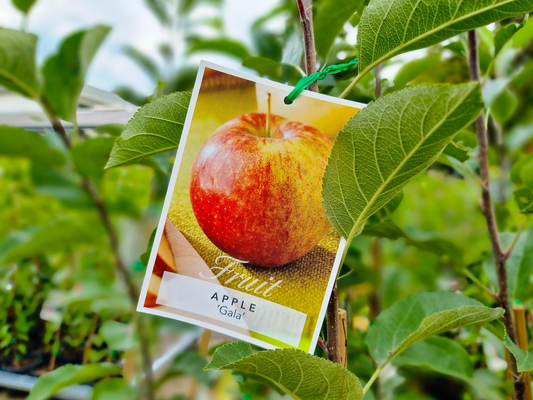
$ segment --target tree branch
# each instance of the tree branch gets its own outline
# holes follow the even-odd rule
[[[316,72],[316,56],[312,17],[312,0],[297,0],[302,30],[305,51],[306,69],[306,74],[309,75]],[[328,358],[335,363],[341,363],[341,359],[339,321],[339,315],[337,288],[335,283],[328,305],[327,312],[327,348]],[[309,91],[318,92],[318,83],[315,82],[307,88]]]
[[[312,6],[312,0],[297,0],[298,8],[299,12],[304,43],[306,67],[306,73],[308,76],[316,72],[316,56],[313,27]],[[318,92],[318,83],[316,81],[307,88],[311,91]]]
[[[500,241],[490,192],[489,183],[490,176],[489,171],[488,144],[488,138],[487,131],[484,120],[484,113],[482,112],[475,121],[475,125],[478,141],[478,154],[482,195],[481,207],[486,220],[489,235],[496,265],[496,269],[498,280],[498,298],[500,305],[505,311],[503,318],[509,337],[514,343],[517,343],[512,311],[510,305],[508,289],[506,265],[506,257]],[[477,39],[476,30],[468,31],[469,49],[469,62],[470,76],[471,80],[479,82],[480,76]],[[518,373],[516,361],[511,353],[510,359],[514,385],[515,396],[515,400],[524,400],[524,384]]]

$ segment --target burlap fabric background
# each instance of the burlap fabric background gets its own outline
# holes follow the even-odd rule
[[[215,259],[224,253],[211,243],[198,225],[190,204],[189,183],[189,175],[191,166],[197,153],[210,136],[220,125],[234,117],[248,112],[261,111],[262,106],[257,99],[262,99],[262,94],[266,90],[272,94],[272,112],[290,119],[313,124],[333,140],[338,132],[346,122],[357,110],[346,106],[336,105],[324,101],[300,97],[299,102],[289,107],[282,104],[284,94],[274,89],[215,71],[206,68],[178,176],[168,217],[183,234],[210,267],[215,266]],[[232,266],[235,272],[244,273],[261,282],[273,277],[274,281],[283,280],[281,287],[271,291],[272,296],[267,299],[307,314],[307,318],[302,339],[299,348],[307,352],[315,328],[341,237],[331,228],[318,245],[302,258],[278,268],[268,268],[256,267],[240,264]],[[237,290],[238,280],[234,280],[226,286]],[[224,266],[231,262],[227,259],[219,260],[219,266]],[[268,339],[252,333],[252,335],[266,341]],[[281,344],[271,340],[271,343],[286,347]]]

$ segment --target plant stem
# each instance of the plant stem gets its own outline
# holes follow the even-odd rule
[[[527,224],[527,220],[520,225],[512,242],[508,248],[504,253],[505,257],[509,258],[524,229],[526,224]]]
[[[316,57],[312,18],[312,0],[297,0],[298,7],[301,23],[305,51],[306,67],[306,72],[308,76],[316,71]],[[336,363],[341,363],[339,320],[339,315],[337,285],[335,284],[328,304],[327,313],[327,350],[329,360]],[[308,90],[318,92],[318,85],[316,82],[308,87]],[[348,243],[346,248],[350,245]],[[346,253],[346,250],[343,259]]]
[[[363,396],[367,393],[374,382],[375,382],[385,365],[384,365],[377,368],[374,373],[366,384],[363,389]]]
[[[93,340],[98,320],[98,314],[95,313],[91,321],[91,325],[86,341],[84,348],[83,356],[82,360],[82,364],[86,364],[88,362],[90,350],[92,349]]]
[[[299,12],[304,43],[306,67],[306,73],[308,76],[316,72],[316,56],[313,27],[312,6],[312,0],[297,0],[298,8]],[[318,92],[318,83],[316,81],[307,88],[311,91]]]
[[[59,342],[61,338],[61,329],[62,325],[60,325],[54,336],[54,342],[52,346],[52,354],[48,367],[48,371],[50,372],[54,370],[55,368],[57,355],[59,351],[60,347],[60,343]]]
[[[350,84],[342,93],[339,97],[342,98],[346,98],[351,91],[356,85],[363,77],[366,73],[366,71],[362,71],[364,72],[360,72],[353,80]]]
[[[460,271],[468,278],[481,289],[484,291],[492,297],[497,300],[499,300],[498,296],[491,290],[485,285],[473,274],[466,268],[464,268]]]
[[[505,311],[503,318],[506,329],[510,339],[515,343],[517,343],[512,311],[510,305],[508,289],[506,265],[506,257],[500,241],[490,192],[489,183],[490,176],[489,169],[488,146],[488,138],[484,115],[483,111],[475,121],[475,125],[478,141],[479,154],[478,154],[481,183],[482,196],[481,207],[486,220],[489,235],[496,266],[496,270],[498,278],[498,297],[500,305]],[[480,78],[477,38],[476,31],[472,30],[468,32],[469,48],[469,58],[468,60],[471,80],[479,82]],[[513,376],[515,400],[524,400],[524,384],[517,370],[517,365],[514,357],[511,353],[510,359]]]
[[[119,253],[118,238],[115,230],[112,225],[110,217],[102,197],[93,184],[87,176],[82,176],[81,186],[87,193],[96,207],[102,222],[108,234],[111,248],[115,256],[115,263],[126,285],[129,297],[134,305],[138,301],[139,293],[131,275],[124,263]],[[146,329],[139,324],[137,327],[139,337],[147,390],[147,398],[150,400],[155,400],[155,396],[153,392],[153,381],[152,360],[149,347],[149,340],[146,334]],[[67,148],[71,149],[71,142],[64,127],[58,117],[54,115],[53,111],[47,101],[42,98],[41,103],[52,124],[53,129],[60,137]]]

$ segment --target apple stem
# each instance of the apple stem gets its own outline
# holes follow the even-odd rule
[[[272,93],[268,92],[267,107],[267,119],[266,124],[267,138],[270,138],[271,124],[271,94]]]

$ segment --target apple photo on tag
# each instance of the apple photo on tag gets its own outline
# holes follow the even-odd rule
[[[253,112],[238,116],[225,123],[216,130],[199,152],[192,167],[190,178],[190,192],[192,208],[200,226],[209,239],[220,249],[233,257],[261,267],[278,267],[300,258],[311,250],[324,236],[330,226],[322,201],[322,179],[332,146],[331,142],[325,135],[312,125],[288,119],[271,113]],[[266,101],[272,101],[269,92]]]
[[[327,301],[325,297],[337,274],[344,243],[326,217],[322,194],[322,180],[336,136],[346,123],[363,105],[318,95],[301,94],[292,105],[285,104],[284,99],[291,87],[205,63],[200,72],[191,100],[168,196],[168,205],[163,213],[156,255],[148,273],[143,310],[201,325],[268,347],[291,347],[310,352],[314,347]],[[252,310],[241,305],[254,305]]]

